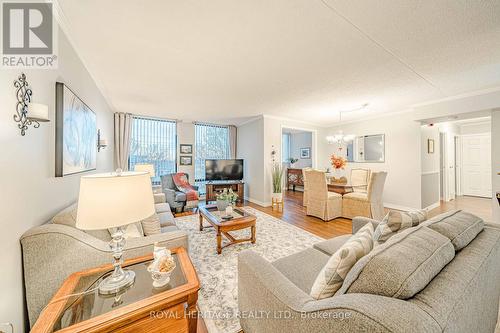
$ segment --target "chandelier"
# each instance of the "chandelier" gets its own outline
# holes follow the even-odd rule
[[[328,144],[339,144],[348,143],[354,140],[356,135],[352,134],[344,134],[342,130],[339,130],[336,134],[329,136],[326,137]],[[357,111],[366,109],[369,104],[365,103],[360,107],[354,109],[348,110],[339,111],[339,123],[342,123],[342,113],[347,112]]]

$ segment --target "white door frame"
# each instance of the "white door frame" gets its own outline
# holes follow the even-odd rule
[[[282,158],[283,136],[283,129],[289,129],[298,130],[311,133],[312,138],[311,157],[312,168],[317,168],[317,158],[318,154],[317,143],[317,130],[308,128],[304,128],[284,125],[282,123],[280,133],[279,161],[282,162]]]

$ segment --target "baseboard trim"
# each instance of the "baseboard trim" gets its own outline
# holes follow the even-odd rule
[[[439,201],[435,203],[430,205],[429,206],[424,208],[424,210],[429,211],[434,209],[440,207],[440,201]]]
[[[415,210],[418,208],[414,208],[400,205],[389,203],[384,203],[384,207],[386,208],[398,210],[403,211],[410,211]]]
[[[257,200],[254,199],[249,197],[244,197],[244,199],[248,201],[263,207],[267,207],[271,206],[271,203],[269,202],[264,202]]]

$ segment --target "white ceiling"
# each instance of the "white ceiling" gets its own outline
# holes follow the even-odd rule
[[[370,103],[367,109],[342,115],[344,120],[351,120],[374,114],[404,110],[414,104],[479,90],[500,86],[500,0],[376,0],[213,0],[209,1],[181,0],[116,1],[106,0],[58,0],[62,26],[113,109],[118,111],[188,120],[217,121],[223,119],[236,123],[257,115],[270,114],[327,126],[338,121],[338,111],[356,109],[364,103]]]

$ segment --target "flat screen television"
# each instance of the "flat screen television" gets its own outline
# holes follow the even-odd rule
[[[205,162],[205,179],[208,181],[238,181],[243,179],[243,159],[206,159]]]

